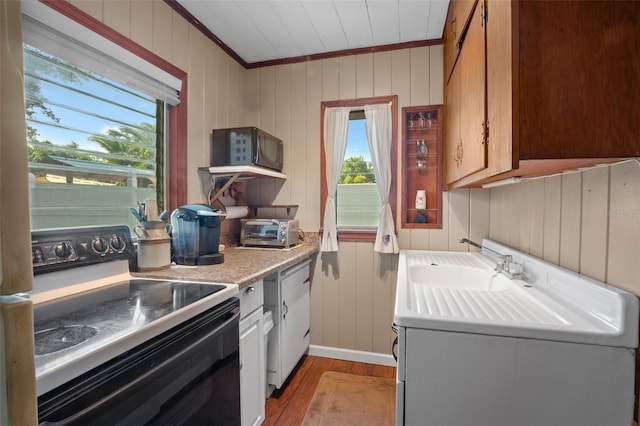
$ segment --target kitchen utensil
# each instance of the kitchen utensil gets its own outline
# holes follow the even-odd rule
[[[134,208],[130,208],[130,210],[134,217],[141,223],[145,222],[145,220],[144,218],[139,211]]]
[[[158,217],[159,220],[161,221],[168,222],[170,218],[170,213],[168,210],[164,210]]]
[[[146,220],[146,210],[145,206],[143,202],[137,201],[139,214],[143,217],[143,220]]]
[[[158,214],[157,201],[154,199],[147,199],[144,201],[146,216],[146,220],[149,221],[157,221],[158,219]]]

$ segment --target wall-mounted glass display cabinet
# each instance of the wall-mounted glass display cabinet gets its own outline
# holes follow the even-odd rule
[[[442,228],[442,196],[443,178],[442,155],[442,105],[432,106],[408,107],[402,108],[402,128],[403,132],[402,149],[402,220],[401,227],[406,228]]]

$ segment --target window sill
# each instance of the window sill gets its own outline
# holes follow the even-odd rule
[[[338,228],[338,241],[363,242],[374,242],[376,237],[377,230],[376,228],[370,229],[360,229]]]

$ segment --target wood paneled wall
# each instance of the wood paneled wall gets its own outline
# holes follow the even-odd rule
[[[490,237],[555,264],[634,293],[640,296],[640,163],[633,160],[617,165],[593,168],[585,171],[533,180],[491,190],[490,201]]]

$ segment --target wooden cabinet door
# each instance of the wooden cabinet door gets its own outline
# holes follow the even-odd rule
[[[443,56],[444,60],[444,78],[445,86],[448,82],[458,56],[457,36],[455,22],[453,15],[455,14],[453,3],[449,9],[443,32],[443,46],[444,52]]]
[[[462,39],[473,8],[477,0],[453,0],[447,14],[443,32],[444,58],[444,81],[447,83],[457,60]]]
[[[458,178],[462,178],[486,168],[487,164],[486,145],[484,138],[484,126],[486,119],[486,83],[485,28],[483,22],[483,2],[479,2],[475,9],[462,45],[461,51],[455,71],[459,73],[460,97],[460,136],[462,143],[462,149],[459,153]]]

